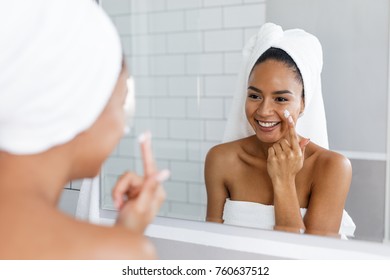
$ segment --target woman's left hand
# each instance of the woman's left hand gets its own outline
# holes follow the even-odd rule
[[[281,183],[290,182],[295,179],[296,174],[300,171],[303,166],[305,149],[310,140],[305,138],[300,141],[295,129],[293,118],[290,114],[285,120],[287,124],[289,132],[288,135],[289,139],[283,138],[268,149],[267,168],[268,173],[273,183]]]

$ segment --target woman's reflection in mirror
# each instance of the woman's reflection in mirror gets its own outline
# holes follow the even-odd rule
[[[280,26],[266,22],[260,29],[258,33],[250,39],[244,49],[244,68],[241,74],[239,93],[235,97],[225,133],[225,142],[212,148],[206,157],[205,170],[205,177],[207,192],[207,221],[260,228],[341,237],[352,236],[356,227],[344,208],[351,182],[352,172],[350,161],[342,155],[327,149],[328,144],[325,114],[323,105],[321,88],[322,48],[316,37],[302,30],[296,29],[283,31]]]

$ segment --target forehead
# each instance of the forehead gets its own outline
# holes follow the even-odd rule
[[[249,77],[248,81],[248,85],[252,86],[259,87],[259,89],[264,89],[271,88],[275,90],[289,90],[293,89],[293,91],[302,92],[302,86],[300,82],[296,79],[296,73],[288,66],[285,63],[270,59],[256,65],[253,69]]]

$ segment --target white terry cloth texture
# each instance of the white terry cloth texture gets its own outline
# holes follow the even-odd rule
[[[273,230],[275,223],[275,211],[273,205],[266,205],[254,202],[240,201],[234,201],[226,198],[223,215],[224,224],[239,226],[250,227],[269,230]],[[348,237],[353,237],[356,227],[352,219],[344,209],[343,211],[342,219],[339,231],[341,239],[348,239]],[[304,217],[307,210],[306,208],[300,208],[301,215]]]
[[[321,74],[323,62],[322,49],[320,42],[316,37],[300,29],[294,29],[283,31],[281,27],[272,23],[264,23],[256,35],[252,36],[243,49],[243,59],[242,68],[238,80],[237,92],[233,98],[231,109],[227,122],[223,139],[223,142],[228,142],[254,135],[254,131],[247,120],[245,113],[245,102],[249,75],[257,59],[267,50],[272,47],[278,48],[283,50],[290,55],[297,65],[301,73],[303,80],[305,96],[305,106],[304,115],[297,120],[296,128],[297,132],[304,137],[312,139],[311,141],[325,148],[329,149],[325,111],[323,101],[321,85]]]
[[[36,0],[32,1],[16,0],[0,0],[0,146],[0,150],[15,154],[36,154],[72,140],[75,136],[89,128],[99,116],[111,95],[121,70],[122,54],[120,39],[111,21],[93,0]]]

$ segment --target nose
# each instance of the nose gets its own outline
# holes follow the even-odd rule
[[[259,102],[259,104],[256,112],[259,116],[264,117],[270,116],[273,115],[275,110],[274,109],[273,104],[271,104],[271,100],[267,99],[264,99],[263,102]]]

